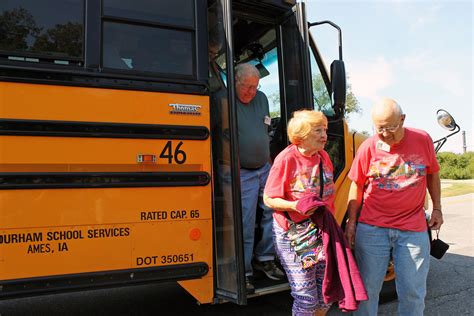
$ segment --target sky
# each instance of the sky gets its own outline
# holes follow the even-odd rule
[[[343,55],[348,81],[362,109],[362,114],[349,115],[349,128],[373,133],[370,110],[375,101],[383,97],[393,98],[400,104],[406,116],[405,125],[426,130],[434,140],[444,137],[450,133],[437,125],[436,114],[438,109],[447,110],[466,134],[467,151],[474,151],[473,122],[473,0],[444,1],[436,0],[417,0],[413,1],[391,0],[378,1],[372,0],[306,0],[307,21],[311,22],[329,20],[335,23],[342,29]],[[311,27],[310,31],[315,39],[328,67],[333,59],[337,59],[338,39],[336,30],[328,25]],[[449,138],[441,150],[459,153],[463,152],[462,132]]]

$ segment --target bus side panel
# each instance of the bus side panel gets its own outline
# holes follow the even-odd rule
[[[121,223],[149,223],[194,220],[210,220],[212,216],[208,201],[210,193],[210,185],[203,187],[174,187],[152,188],[123,188],[89,189],[22,190],[0,190],[0,200],[2,204],[0,215],[1,229],[14,229],[19,227],[31,229],[36,227],[77,226],[95,225]]]
[[[19,83],[0,82],[0,118],[15,118],[45,120],[73,121],[108,122],[155,124],[195,125],[209,126],[209,114],[208,97],[182,94],[110,89],[76,87]],[[170,115],[171,104],[192,104],[201,105],[201,115]]]
[[[208,303],[212,303],[214,295],[213,290],[213,278],[207,276],[200,279],[181,281],[177,282],[198,301],[203,304]],[[209,274],[213,274],[213,271],[210,271]]]
[[[345,163],[344,168],[336,182],[336,198],[335,202],[336,216],[335,216],[338,223],[341,224],[345,217],[347,208],[349,191],[352,181],[348,178],[348,174],[355,156],[355,154],[360,145],[367,139],[367,136],[353,132],[350,132],[346,123],[344,123]]]
[[[347,125],[344,121],[344,158],[345,163],[344,168],[341,173],[336,182],[336,191],[335,208],[336,212],[335,217],[337,222],[341,225],[347,210],[348,197],[351,180],[347,176],[352,164],[354,156],[353,146],[354,140],[353,142],[352,134],[349,130]]]
[[[211,174],[211,151],[209,132],[209,96],[0,82],[0,120],[7,122],[0,127],[0,284],[19,280],[203,263],[210,271],[194,282],[198,288],[205,288],[198,297],[204,302],[213,301],[212,215],[210,173]],[[96,133],[94,127],[108,131],[111,124],[119,124],[120,136]],[[47,127],[58,123],[66,129],[56,134]],[[196,277],[188,277],[185,272],[172,275],[177,281]],[[138,159],[140,155],[154,156],[154,160],[142,162]],[[15,126],[17,130],[7,130],[11,120],[21,122]],[[139,135],[125,134],[140,124]],[[48,188],[57,176],[61,183],[54,188]],[[183,137],[174,133],[176,127],[187,132]],[[161,135],[148,135],[157,126]],[[185,111],[176,111],[175,105],[185,105]],[[157,176],[135,184],[140,177]],[[80,136],[74,134],[77,126],[83,129]],[[195,139],[194,131],[200,130],[202,135]],[[92,124],[92,129],[74,124]]]
[[[0,145],[1,155],[0,172],[140,172],[144,171],[169,172],[209,171],[209,162],[203,162],[203,158],[210,159],[210,154],[201,151],[210,147],[204,142],[193,140],[158,140],[150,139],[137,140],[131,139],[109,138],[45,137],[41,136],[30,137],[20,136],[1,136]],[[137,163],[138,154],[155,154],[156,163]],[[186,154],[186,160],[184,164],[176,164],[174,154],[177,149]],[[178,160],[183,156],[176,156]],[[170,159],[174,163],[169,163]]]
[[[170,188],[85,190],[81,189],[61,190],[24,190],[0,191],[0,200],[16,201],[20,203],[2,203],[2,222],[8,224],[0,230],[0,259],[1,265],[0,280],[101,271],[197,262],[212,263],[212,219],[210,207],[206,207],[205,199],[210,193],[210,186],[204,189],[188,188],[179,188],[179,192]],[[93,200],[85,191],[92,191],[94,197],[101,195],[105,198]],[[187,196],[176,209],[178,196]],[[80,203],[81,198],[91,203]],[[53,204],[55,197],[61,203]],[[158,200],[150,198],[154,194]],[[10,197],[15,194],[17,199]],[[40,197],[44,192],[45,198]]]

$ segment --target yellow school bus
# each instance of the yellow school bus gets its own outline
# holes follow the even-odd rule
[[[254,1],[206,0],[45,0],[39,1],[12,0],[0,2],[0,191],[0,298],[101,287],[168,281],[176,281],[201,303],[228,301],[245,304],[248,297],[245,288],[240,197],[237,121],[235,109],[234,65],[244,62],[254,63],[261,72],[262,91],[271,99],[272,125],[270,145],[273,157],[287,145],[286,122],[294,111],[303,108],[323,110],[329,119],[329,151],[335,167],[337,221],[343,221],[349,184],[347,174],[361,136],[349,132],[344,119],[345,77],[342,59],[334,61],[329,71],[311,35],[306,17],[304,3],[279,0]],[[256,296],[288,289],[286,281],[256,280]],[[226,95],[224,102],[217,105],[212,97],[218,92]],[[215,125],[223,126],[222,134],[215,131]]]

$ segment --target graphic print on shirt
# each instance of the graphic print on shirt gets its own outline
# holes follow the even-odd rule
[[[419,182],[426,174],[426,165],[421,156],[414,154],[405,156],[395,155],[379,157],[377,161],[372,161],[370,166],[368,175],[372,180],[372,185],[383,190],[400,190],[409,186],[417,186]]]
[[[319,195],[320,191],[320,181],[319,164],[311,167],[300,169],[295,172],[294,177],[289,183],[291,192],[299,198],[304,195],[308,193],[314,193]],[[333,173],[327,167],[323,165],[323,172],[324,186],[323,199],[327,199],[327,197],[335,193],[335,187],[333,179]]]

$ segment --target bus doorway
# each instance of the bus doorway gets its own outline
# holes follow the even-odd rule
[[[210,78],[211,96],[211,129],[213,148],[214,186],[215,264],[215,290],[217,298],[245,304],[247,297],[256,296],[289,289],[287,280],[272,280],[254,270],[253,282],[256,293],[248,294],[245,289],[245,271],[243,265],[243,231],[241,215],[240,177],[238,128],[239,124],[236,114],[237,105],[235,92],[234,67],[243,63],[249,63],[255,66],[260,72],[259,90],[268,98],[271,124],[269,129],[271,160],[287,145],[286,123],[294,111],[303,108],[312,108],[312,98],[309,80],[309,65],[306,22],[300,5],[272,10],[262,11],[265,4],[260,5],[234,2],[232,8],[232,29],[226,29],[226,15],[219,12],[219,2],[215,2],[215,7],[210,6],[209,17]],[[255,245],[261,237],[261,231],[257,219]],[[217,102],[213,96],[219,95],[221,101]],[[222,94],[227,95],[223,103]]]

